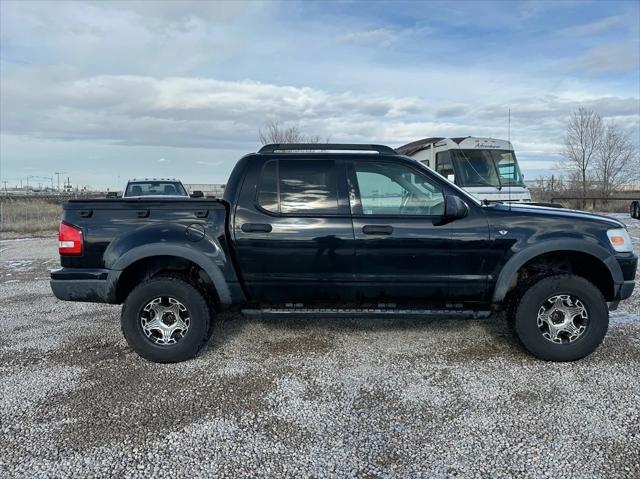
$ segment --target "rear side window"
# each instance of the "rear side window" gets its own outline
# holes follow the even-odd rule
[[[258,191],[258,204],[267,211],[279,213],[278,191],[277,182],[277,161],[273,160],[265,163],[262,173],[259,190]]]
[[[258,204],[267,211],[284,214],[338,214],[338,208],[335,165],[333,160],[308,160],[270,160],[264,166],[258,191]]]

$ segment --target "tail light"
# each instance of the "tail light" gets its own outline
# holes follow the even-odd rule
[[[62,222],[60,222],[58,237],[59,243],[59,255],[81,255],[83,251],[83,237],[81,229],[75,226]]]

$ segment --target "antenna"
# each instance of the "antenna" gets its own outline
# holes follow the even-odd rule
[[[512,179],[514,178],[515,170],[515,163],[513,160],[513,153],[511,153],[512,160],[511,163],[511,180],[509,181],[508,188],[508,192],[509,210],[511,210],[511,203],[512,205],[511,196],[511,191]],[[508,110],[508,141],[511,147],[510,126],[511,123],[510,118],[510,107]]]

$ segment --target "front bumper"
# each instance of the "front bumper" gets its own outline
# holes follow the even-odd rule
[[[62,268],[51,272],[51,276],[50,285],[53,293],[58,299],[66,301],[74,301],[108,303],[116,303],[116,288],[117,280],[121,271],[102,269],[88,269]]]
[[[622,274],[622,281],[616,282],[614,286],[614,300],[618,301],[627,299],[631,296],[635,286],[635,279],[638,261],[638,256],[632,253],[627,253],[623,254],[619,254],[615,255],[615,259],[619,267]]]

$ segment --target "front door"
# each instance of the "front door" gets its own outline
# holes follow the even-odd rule
[[[271,159],[262,164],[258,163],[245,179],[234,217],[233,231],[240,268],[251,299],[260,302],[290,302],[317,303],[342,301],[348,299],[353,276],[354,238],[348,202],[343,162],[339,160],[303,157],[297,158],[292,154],[290,159]]]
[[[355,240],[355,275],[357,292],[359,300],[447,303],[450,266],[449,245],[451,230],[449,226],[441,224],[444,211],[444,196],[442,186],[418,167],[405,162],[361,159],[356,159],[348,164],[350,198]]]

